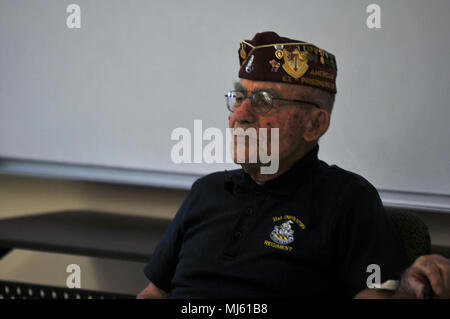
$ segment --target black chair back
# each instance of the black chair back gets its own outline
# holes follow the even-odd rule
[[[386,209],[397,229],[403,241],[407,257],[410,264],[414,262],[419,256],[430,254],[431,248],[431,243],[429,231],[427,226],[418,215],[404,209],[386,207]]]

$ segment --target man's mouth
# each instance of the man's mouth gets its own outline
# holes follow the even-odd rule
[[[251,127],[245,128],[237,127],[232,130],[232,134],[235,138],[238,137],[245,137],[249,139],[257,139],[258,133],[258,129],[256,128]]]

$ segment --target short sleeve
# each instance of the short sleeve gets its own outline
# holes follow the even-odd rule
[[[373,268],[367,268],[371,265],[378,265],[380,272],[380,285],[389,280],[400,280],[401,275],[407,266],[407,260],[402,241],[394,225],[386,212],[376,189],[369,184],[358,188],[342,207],[341,215],[336,223],[338,236],[336,245],[338,259],[337,264],[339,282],[344,291],[347,298],[352,298],[363,289],[368,288],[367,279],[373,272]]]
[[[153,253],[149,262],[144,269],[144,273],[149,280],[157,287],[167,292],[171,292],[173,288],[171,282],[178,263],[178,257],[183,237],[183,223],[184,217],[190,208],[193,196],[194,185],[191,190],[183,202],[180,208]]]

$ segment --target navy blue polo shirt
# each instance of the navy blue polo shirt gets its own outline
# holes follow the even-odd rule
[[[156,249],[144,271],[149,280],[175,298],[252,298],[351,297],[367,287],[368,266],[372,264],[380,265],[382,283],[387,280],[398,280],[408,264],[401,240],[383,206],[376,189],[366,180],[360,176],[335,166],[330,166],[317,158],[318,145],[292,167],[282,175],[261,185],[256,184],[244,170],[219,172],[208,175],[196,181]]]

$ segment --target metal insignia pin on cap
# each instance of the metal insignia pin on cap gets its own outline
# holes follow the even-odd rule
[[[251,55],[247,64],[245,68],[245,70],[247,73],[251,73],[254,69],[254,65],[253,63],[254,59],[254,55]]]

